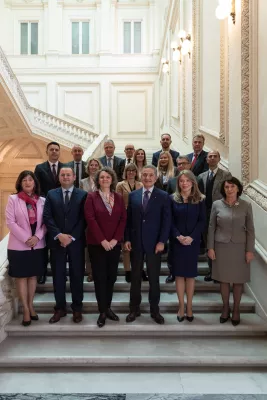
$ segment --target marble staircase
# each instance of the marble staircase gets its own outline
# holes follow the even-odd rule
[[[159,327],[150,317],[148,299],[148,282],[142,283],[142,315],[134,323],[126,324],[125,319],[128,311],[129,293],[129,285],[124,280],[122,264],[119,268],[119,274],[115,287],[114,299],[112,309],[120,315],[119,323],[107,321],[106,326],[100,330],[95,323],[98,316],[93,283],[88,283],[85,276],[84,318],[81,324],[73,324],[71,312],[57,324],[51,325],[47,323],[53,311],[54,299],[52,289],[52,279],[50,275],[45,285],[38,286],[35,298],[35,308],[41,318],[26,328],[21,325],[21,314],[6,326],[7,338],[0,346],[0,367],[11,368],[51,367],[94,368],[103,367],[111,369],[115,367],[123,368],[140,367],[148,368],[177,367],[186,367],[190,368],[215,366],[220,368],[231,367],[238,369],[256,367],[267,367],[267,323],[255,313],[255,301],[244,293],[241,306],[242,320],[239,326],[233,327],[230,321],[224,324],[219,323],[221,301],[218,284],[206,283],[203,276],[207,271],[207,263],[202,260],[199,264],[199,275],[196,281],[196,292],[194,298],[194,309],[195,319],[192,324],[187,321],[178,324],[176,317],[177,307],[177,298],[174,284],[166,284],[165,279],[168,272],[166,261],[162,265],[162,273],[160,278],[161,292],[161,311],[165,318],[165,325]],[[70,304],[69,282],[67,283],[67,299]]]

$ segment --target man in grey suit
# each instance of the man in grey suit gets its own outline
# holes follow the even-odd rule
[[[122,181],[122,175],[121,175],[123,159],[120,158],[114,155],[115,149],[115,145],[113,140],[109,139],[104,142],[104,148],[105,154],[103,157],[99,158],[99,160],[103,166],[107,166],[113,169],[115,172],[117,176],[118,181]]]
[[[206,200],[207,222],[206,229],[204,235],[205,245],[207,242],[207,236],[211,211],[213,202],[222,198],[221,191],[220,193],[222,182],[227,179],[231,179],[232,176],[230,172],[222,169],[218,167],[220,160],[220,154],[217,150],[212,150],[207,154],[207,158],[206,160],[209,167],[209,170],[200,174],[198,177],[198,185],[201,192],[206,196]],[[206,282],[212,281],[211,275],[212,261],[208,258],[209,268],[209,273],[204,278]]]
[[[75,145],[74,147],[73,145],[71,152],[73,159],[74,160],[70,162],[66,165],[69,166],[73,169],[76,177],[74,183],[75,187],[79,188],[81,179],[87,178],[88,176],[87,172],[86,171],[86,164],[88,164],[84,161],[82,161],[82,157],[84,153],[84,152],[83,148],[79,145]]]

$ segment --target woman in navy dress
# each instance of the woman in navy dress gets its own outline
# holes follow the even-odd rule
[[[177,319],[181,323],[184,319],[184,295],[186,292],[187,302],[186,317],[189,322],[193,321],[192,303],[195,285],[195,278],[197,274],[198,255],[200,250],[201,233],[204,231],[206,218],[205,202],[204,200],[205,196],[200,193],[194,174],[190,170],[185,170],[180,172],[177,178],[177,183],[176,192],[171,196],[172,210],[172,218],[171,237],[170,237],[172,252],[171,256],[172,260],[173,273],[175,277],[176,287],[179,303],[179,307]]]

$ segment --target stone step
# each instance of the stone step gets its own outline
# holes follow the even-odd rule
[[[219,293],[205,292],[197,292],[194,297],[193,302],[193,309],[195,313],[220,312],[222,307],[222,301]],[[34,306],[37,313],[51,313],[55,303],[53,293],[36,293],[34,300]],[[118,293],[115,292],[113,297],[112,308],[115,312],[122,313],[127,313],[129,310],[129,293],[122,292]],[[176,293],[161,293],[160,310],[163,312],[176,312],[178,307],[178,302]],[[84,294],[84,313],[93,313],[98,311],[97,304],[94,293],[88,292]],[[255,311],[255,304],[254,300],[245,294],[242,296],[241,307],[241,312],[248,312],[250,313]],[[149,312],[148,293],[144,291],[141,307],[142,312]],[[71,301],[71,294],[67,292],[66,297],[68,309]],[[233,300],[231,294],[230,304],[232,307]]]
[[[215,284],[212,282],[205,282],[203,276],[196,277],[196,284],[195,288],[196,292],[200,291],[211,292],[219,292],[220,288],[219,284]],[[124,276],[118,276],[117,280],[114,287],[114,292],[129,292],[130,288],[130,284],[126,282]],[[161,292],[176,292],[175,283],[165,283],[166,276],[160,276],[160,284]],[[48,276],[45,285],[37,285],[37,293],[49,292],[53,292],[53,288],[52,277]],[[94,292],[94,282],[87,282],[87,276],[84,279],[84,292]],[[149,282],[142,282],[142,291],[147,292],[149,288]],[[71,291],[70,290],[70,283],[68,280],[66,287],[67,292]]]
[[[198,272],[199,276],[202,276],[206,275],[209,271],[208,262],[206,261],[202,261],[198,263]],[[162,274],[164,276],[169,275],[169,269],[167,265],[167,262],[162,262],[161,267],[161,276]],[[124,270],[123,265],[121,262],[119,265],[118,272],[118,276],[124,276],[125,274]],[[48,276],[51,276],[52,274],[51,268],[49,263],[47,272]],[[68,265],[67,267],[67,275],[68,273]]]
[[[194,321],[191,323],[186,320],[182,323],[177,322],[176,313],[164,314],[165,321],[165,325],[158,325],[152,320],[148,314],[143,314],[132,323],[126,323],[125,319],[127,314],[120,314],[120,321],[118,322],[107,320],[104,329],[97,328],[96,322],[99,314],[84,314],[82,323],[76,324],[72,322],[72,314],[70,313],[55,324],[48,324],[50,315],[46,314],[39,314],[39,321],[33,321],[31,325],[25,329],[21,323],[23,317],[19,316],[8,324],[5,329],[9,336],[42,336],[49,337],[58,336],[63,337],[70,336],[83,337],[81,336],[94,337],[130,337],[178,337],[196,337],[215,336],[220,335],[220,337],[229,336],[259,336],[266,335],[267,331],[267,322],[263,320],[256,314],[241,314],[241,324],[234,328],[230,321],[221,325],[219,322],[220,313],[200,314],[196,314]]]
[[[0,347],[0,367],[7,368],[13,367],[18,368],[57,367],[79,367],[83,368],[94,367],[129,367],[155,368],[174,367],[222,367],[242,368],[267,367],[267,337],[205,337],[195,337],[171,338],[157,337],[141,338],[137,337],[124,339],[113,337],[81,337],[77,336],[67,337],[28,337],[8,337]]]

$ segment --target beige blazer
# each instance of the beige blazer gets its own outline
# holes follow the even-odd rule
[[[230,172],[228,171],[223,170],[219,168],[215,176],[212,194],[212,200],[213,202],[222,198],[222,196],[220,192],[221,188],[222,182],[227,179],[231,179],[232,176]],[[206,186],[207,180],[209,173],[209,171],[208,171],[201,173],[198,177],[200,182],[201,179],[202,181],[202,186],[204,189],[204,194],[206,194]]]
[[[128,183],[127,180],[123,180],[117,184],[116,191],[118,193],[122,195],[125,204],[126,210],[128,206],[128,198],[131,191]],[[143,185],[141,182],[137,181],[135,181],[135,190],[139,189],[143,187]]]
[[[87,192],[91,192],[95,191],[96,189],[95,187],[93,191],[93,188],[92,187],[90,178],[88,177],[89,178],[85,178],[80,181],[80,189],[82,189]]]
[[[209,225],[208,236],[208,240],[207,249],[214,249],[215,242],[228,243],[231,241],[234,243],[246,243],[246,251],[254,252],[255,242],[255,233],[253,220],[252,207],[250,203],[244,200],[239,198],[236,205],[232,206],[227,205],[224,200],[218,200],[214,202],[212,207]]]

